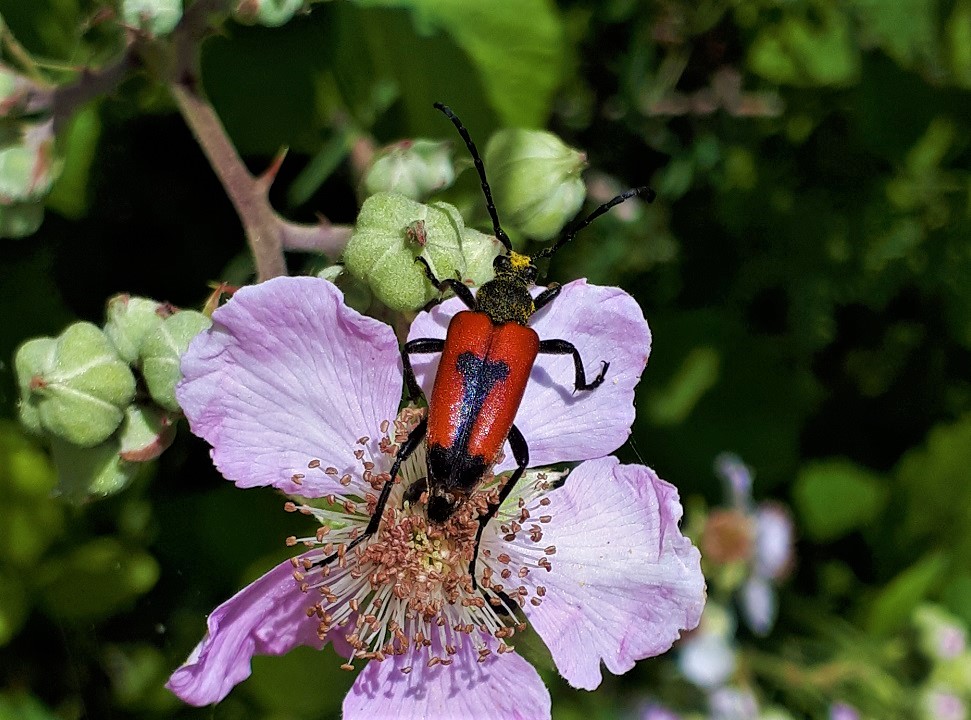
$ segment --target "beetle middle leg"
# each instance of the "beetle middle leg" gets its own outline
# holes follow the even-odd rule
[[[599,374],[590,383],[586,383],[586,376],[582,360],[578,351],[572,343],[562,339],[540,340],[539,349],[539,354],[564,355],[572,355],[575,367],[575,391],[582,391],[592,390],[602,384],[610,365],[609,361],[602,361],[602,367]]]
[[[426,338],[418,338],[406,342],[402,349],[403,374],[408,392],[408,399],[413,402],[424,394],[417,382],[410,359],[410,354],[425,354],[440,353],[444,348],[444,339]]]
[[[342,550],[345,554],[353,549],[374,535],[379,529],[383,514],[402,464],[409,458],[423,441],[427,430],[427,417],[421,420],[412,430],[405,441],[398,450],[391,468],[388,479],[385,483],[377,500],[375,509],[363,533],[356,538]],[[336,551],[324,559],[313,563],[317,565],[327,565],[335,560],[341,553]]]
[[[485,514],[480,516],[474,546],[473,555],[469,570],[472,580],[473,588],[477,588],[475,570],[481,537],[485,528],[494,517],[502,504],[508,496],[523,474],[529,462],[529,450],[525,438],[517,427],[513,425],[509,433],[508,438],[517,467],[499,491],[497,502],[490,504]]]

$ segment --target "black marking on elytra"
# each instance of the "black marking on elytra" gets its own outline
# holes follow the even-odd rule
[[[487,471],[493,459],[468,453],[468,442],[474,424],[480,415],[483,404],[491,391],[508,377],[511,368],[505,362],[487,359],[469,351],[459,354],[455,367],[462,379],[462,399],[460,404],[455,436],[448,447],[435,443],[428,448],[429,491],[428,516],[434,522],[443,522],[449,518],[458,506],[476,487]]]

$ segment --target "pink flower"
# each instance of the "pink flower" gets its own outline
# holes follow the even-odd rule
[[[601,662],[614,674],[631,670],[636,660],[663,653],[684,630],[697,625],[705,597],[698,552],[677,528],[682,512],[676,490],[644,466],[625,466],[607,455],[626,440],[633,417],[633,389],[647,360],[651,335],[636,303],[622,291],[572,282],[533,325],[543,338],[564,337],[575,343],[589,366],[609,359],[610,375],[596,392],[572,393],[572,359],[540,355],[516,421],[530,445],[531,467],[583,460],[570,474],[529,470],[482,536],[475,590],[468,574],[477,511],[499,482],[492,477],[461,513],[442,526],[429,525],[422,506],[404,503],[404,488],[425,475],[423,449],[403,466],[377,535],[327,567],[316,562],[362,533],[399,444],[419,415],[415,409],[398,410],[403,380],[398,345],[390,327],[347,308],[334,285],[314,278],[280,278],[240,290],[215,316],[212,329],[195,340],[183,360],[179,399],[194,432],[211,443],[214,462],[223,475],[243,488],[269,485],[306,500],[287,504],[319,521],[305,537],[287,539],[305,552],[273,569],[212,612],[207,635],[167,683],[174,693],[193,706],[216,703],[248,675],[253,654],[280,655],[301,644],[319,647],[330,641],[352,664],[365,664],[344,703],[344,718],[431,717],[549,718],[551,699],[537,672],[514,651],[511,640],[525,617],[545,641],[561,674],[575,687],[594,690],[601,682]],[[411,335],[440,337],[458,302],[450,300],[414,322]],[[427,356],[415,364],[419,382],[429,390],[436,360]],[[503,596],[518,612],[505,610]]]

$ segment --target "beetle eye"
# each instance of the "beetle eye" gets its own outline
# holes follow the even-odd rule
[[[498,271],[501,270],[507,270],[511,267],[510,258],[506,255],[501,254],[496,256],[493,263],[494,270]]]

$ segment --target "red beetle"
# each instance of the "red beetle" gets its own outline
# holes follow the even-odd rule
[[[423,441],[427,440],[427,478],[406,490],[406,499],[414,501],[427,491],[427,517],[433,523],[444,523],[472,495],[499,455],[507,438],[517,467],[498,492],[498,498],[479,519],[475,554],[468,569],[475,587],[475,562],[482,532],[521,477],[530,460],[527,442],[514,423],[537,354],[572,355],[575,367],[575,391],[591,391],[603,382],[610,364],[604,360],[596,377],[588,383],[582,359],[574,345],[563,339],[541,340],[528,323],[533,314],[556,298],[562,288],[554,282],[534,299],[530,292],[538,273],[532,257],[515,252],[501,227],[481,158],[464,125],[448,107],[440,103],[434,104],[456,126],[474,160],[496,236],[507,251],[494,259],[495,277],[481,286],[476,296],[459,279],[436,279],[424,259],[419,258],[431,283],[440,291],[451,290],[469,309],[452,316],[445,339],[421,338],[407,342],[402,351],[405,380],[412,400],[422,396],[410,362],[410,354],[442,353],[426,418],[417,425],[399,450],[366,531],[349,545],[348,551],[376,532],[400,466]],[[655,193],[644,186],[626,191],[595,209],[587,217],[568,226],[558,241],[535,257],[549,257],[595,219],[636,194],[652,201]]]

